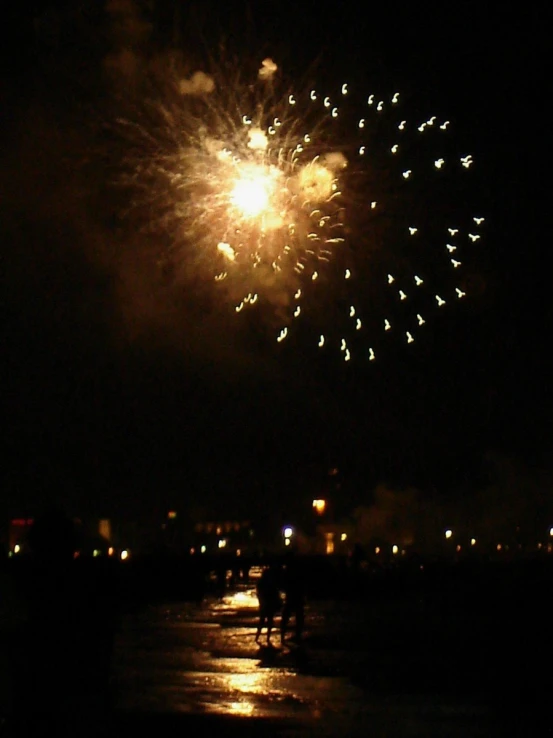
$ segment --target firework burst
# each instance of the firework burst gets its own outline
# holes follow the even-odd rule
[[[162,236],[171,260],[213,285],[229,309],[239,314],[257,310],[279,344],[302,331],[318,350],[338,350],[345,362],[357,355],[373,361],[389,334],[411,345],[432,312],[467,294],[461,274],[464,261],[480,239],[484,220],[479,213],[468,212],[465,180],[474,163],[471,155],[457,150],[449,135],[451,123],[434,116],[409,121],[397,91],[385,96],[362,95],[344,83],[328,94],[306,86],[296,92],[283,86],[276,63],[266,58],[255,76],[244,81],[239,74],[198,72],[185,79],[173,78],[158,97],[148,97],[137,115],[118,119],[125,136],[126,148],[123,182],[133,192],[133,203],[150,229]]]

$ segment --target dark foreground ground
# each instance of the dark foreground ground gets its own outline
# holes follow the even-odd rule
[[[374,597],[336,601],[310,598],[303,647],[259,648],[254,641],[257,603],[253,583],[236,585],[221,599],[210,593],[199,603],[142,603],[126,608],[119,623],[112,660],[112,679],[107,694],[102,682],[69,699],[54,663],[43,672],[57,715],[53,724],[46,713],[20,723],[20,735],[130,736],[140,735],[295,736],[373,736],[377,738],[515,736],[552,735],[552,643],[549,577],[523,578],[515,588],[511,579],[489,594],[454,582],[449,573],[438,589],[423,596],[416,590],[397,589],[386,592],[374,585]],[[13,723],[4,725],[4,735],[16,735]]]

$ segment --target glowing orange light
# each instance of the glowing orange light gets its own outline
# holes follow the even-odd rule
[[[314,509],[317,514],[321,515],[325,512],[326,506],[326,500],[322,499],[314,499],[312,503],[312,505]]]
[[[231,204],[246,218],[255,218],[268,209],[270,205],[270,200],[275,188],[275,175],[266,167],[254,164],[242,167],[239,178],[235,182],[230,197]]]

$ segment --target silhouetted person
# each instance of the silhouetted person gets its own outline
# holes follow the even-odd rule
[[[304,625],[304,616],[305,596],[304,583],[302,573],[298,561],[291,557],[290,558],[284,570],[283,580],[284,602],[282,613],[280,630],[281,638],[281,643],[285,643],[287,628],[291,617],[293,616],[295,621],[295,638],[297,642],[301,641]]]
[[[275,570],[267,566],[263,571],[257,585],[257,595],[259,603],[259,621],[255,641],[259,643],[263,627],[267,626],[267,646],[271,645],[270,639],[274,621],[274,617],[281,607],[281,601],[278,581]]]
[[[111,587],[111,570],[107,568],[108,561],[74,559],[77,543],[77,537],[72,521],[55,508],[50,508],[35,521],[29,535],[29,544],[33,552],[25,578],[24,594],[28,613],[25,635],[18,647],[15,671],[14,702],[16,715],[21,719],[21,731],[24,735],[71,734],[91,726],[92,719],[99,717],[106,706],[115,626],[114,591]],[[88,706],[85,714],[83,703]]]

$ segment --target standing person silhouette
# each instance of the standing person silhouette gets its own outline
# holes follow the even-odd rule
[[[295,622],[295,638],[296,642],[300,642],[302,638],[304,626],[304,617],[305,595],[303,577],[298,561],[294,558],[290,557],[286,565],[284,573],[283,584],[284,593],[285,597],[280,627],[281,643],[285,643],[287,629],[291,616],[294,616]]]
[[[29,543],[32,552],[25,577],[25,586],[28,620],[21,648],[25,652],[14,679],[14,708],[19,728],[24,735],[72,735],[87,724],[90,729],[94,720],[100,721],[108,706],[111,657],[115,629],[114,588],[110,571],[97,561],[81,565],[73,558],[78,545],[77,534],[73,521],[53,505],[38,516],[29,533]],[[95,707],[87,712],[82,706],[91,704]]]
[[[266,567],[263,571],[261,576],[257,585],[257,595],[259,603],[259,621],[255,641],[259,643],[263,627],[267,626],[267,646],[271,647],[271,633],[273,626],[275,614],[281,609],[281,600],[276,573],[274,569],[270,567]]]

